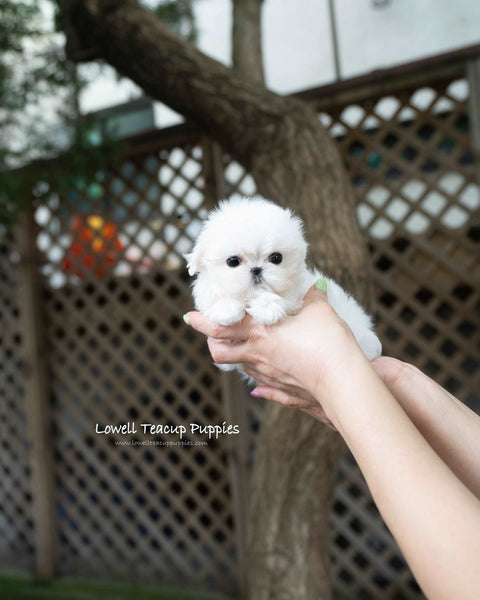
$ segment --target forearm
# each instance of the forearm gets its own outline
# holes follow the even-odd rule
[[[215,363],[248,365],[248,373],[264,384],[256,389],[260,395],[288,406],[295,406],[331,423],[339,430],[357,460],[384,519],[399,543],[418,581],[430,600],[477,599],[480,588],[480,502],[431,447],[374,371],[372,366],[356,344],[350,331],[328,304],[324,293],[312,288],[304,299],[304,306],[297,316],[288,317],[271,328],[258,325],[248,316],[241,323],[227,328],[213,324],[200,313],[188,313],[191,325],[209,337],[209,348]]]
[[[429,445],[363,357],[352,364],[348,377],[323,390],[320,399],[328,411],[328,415],[345,440],[358,462],[380,511],[403,551],[413,571],[428,597],[433,599],[478,598],[480,583],[478,568],[480,561],[480,503],[450,470]]]
[[[394,359],[382,357],[375,366],[390,390],[411,420],[435,451],[473,493],[480,499],[480,417],[461,402],[413,366]]]

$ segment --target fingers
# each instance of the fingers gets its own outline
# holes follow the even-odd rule
[[[195,329],[211,338],[225,340],[244,341],[248,339],[250,327],[253,319],[248,315],[239,323],[227,327],[215,323],[202,313],[195,311],[191,311],[184,316],[184,320]]]
[[[251,393],[252,396],[259,397],[276,402],[286,407],[300,409],[314,418],[324,423],[336,432],[337,430],[333,424],[328,418],[319,404],[316,402],[309,401],[287,393],[283,391],[273,387],[265,385],[259,385]]]
[[[371,363],[377,374],[389,388],[394,386],[401,380],[405,373],[405,369],[407,368],[407,364],[395,358],[382,356],[373,360]]]
[[[327,283],[325,279],[319,278],[309,289],[304,297],[304,306],[316,302],[327,302],[327,292],[326,294],[327,287]]]
[[[210,353],[214,362],[220,364],[235,364],[244,362],[249,359],[249,346],[245,343],[229,343],[228,341],[220,340],[209,337],[207,341]]]
[[[195,329],[209,337],[216,339],[238,341],[246,341],[249,337],[253,321],[251,315],[246,315],[241,322],[230,326],[223,326],[215,323],[202,313],[195,311],[191,311],[184,315],[184,320]],[[310,288],[304,298],[304,305],[310,304],[316,302],[322,302],[327,303],[327,296],[326,291],[327,283],[325,279],[321,278]]]
[[[397,359],[390,357],[378,357],[372,361],[372,365],[377,374],[382,380],[396,398],[401,402],[409,401],[418,402],[423,398],[428,397],[434,398],[438,393],[456,401],[455,397],[415,366]]]
[[[402,388],[411,388],[428,382],[435,383],[431,379],[415,366],[392,357],[384,356],[380,356],[373,360],[371,363],[377,374],[391,391],[398,390]]]
[[[372,365],[377,374],[397,399],[397,400],[408,399],[414,400],[426,395],[431,395],[437,391],[448,395],[448,392],[413,365],[391,357],[378,357],[372,361]]]
[[[252,396],[259,397],[276,402],[285,406],[292,408],[304,409],[309,408],[311,403],[302,399],[291,395],[281,390],[265,385],[259,385],[251,393]]]

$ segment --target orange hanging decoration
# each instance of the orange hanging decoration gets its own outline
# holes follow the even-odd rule
[[[90,215],[86,217],[73,217],[71,228],[72,239],[70,246],[62,260],[61,265],[64,272],[76,275],[83,280],[88,272],[93,272],[95,277],[102,278],[109,274],[117,264],[124,247],[117,233],[116,225],[97,215]]]

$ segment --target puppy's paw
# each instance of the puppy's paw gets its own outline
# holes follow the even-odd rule
[[[226,372],[230,372],[237,369],[239,370],[241,366],[242,365],[230,364],[222,364],[214,363],[215,366],[222,371]]]
[[[235,370],[238,371],[243,381],[248,385],[258,385],[258,382],[252,377],[246,374],[242,369],[242,364],[221,364],[213,363],[217,368],[224,372],[230,372]]]
[[[380,356],[382,352],[382,345],[379,339],[375,333],[370,330],[368,330],[363,333],[358,341],[360,346],[369,361]]]
[[[294,301],[290,301],[286,307],[288,316],[289,315],[295,315],[300,311],[303,306],[303,298]]]
[[[232,299],[220,299],[211,307],[205,313],[212,321],[221,325],[226,326],[235,324],[242,320],[245,314],[245,305],[239,301]]]
[[[265,325],[271,325],[283,319],[287,316],[287,312],[285,302],[275,297],[271,298],[267,297],[258,299],[251,303],[246,312],[250,314],[256,322]]]

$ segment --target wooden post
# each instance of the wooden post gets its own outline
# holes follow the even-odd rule
[[[43,579],[50,578],[55,574],[57,558],[57,531],[55,519],[54,477],[51,441],[52,437],[46,363],[45,358],[46,352],[41,305],[38,252],[34,232],[33,210],[28,209],[22,213],[18,228],[18,234],[20,257],[20,285],[19,296],[21,331],[23,345],[27,419],[31,454],[30,461],[32,473],[33,503],[33,512],[35,528],[36,576]]]
[[[473,58],[467,64],[467,75],[469,86],[469,113],[471,134],[475,168],[478,182],[480,183],[480,58]]]
[[[248,442],[250,435],[246,411],[246,398],[245,387],[236,373],[229,373],[221,372],[222,396],[225,418],[228,424],[239,425],[240,434],[236,435],[230,435],[226,441],[229,465],[231,474],[231,484],[239,566],[239,573],[240,595],[242,599],[245,595],[246,579],[246,535],[248,491]],[[207,207],[214,207],[225,194],[225,184],[223,175],[222,152],[221,147],[210,138],[206,137],[202,139],[203,159],[203,173],[205,180],[205,199]]]
[[[334,0],[329,0],[328,5],[330,25],[330,29],[332,38],[333,54],[334,62],[335,76],[338,83],[342,78],[341,73],[340,62],[340,58],[338,38],[337,29],[337,24],[335,12]]]
[[[231,482],[239,567],[240,598],[244,598],[246,589],[246,540],[248,493],[248,441],[251,437],[248,427],[248,421],[246,413],[246,404],[247,400],[245,387],[240,380],[239,375],[233,372],[223,372],[221,376],[222,380],[222,390],[225,418],[227,424],[238,425],[240,434],[227,436],[228,456],[231,475]]]
[[[204,194],[206,206],[210,208],[214,207],[219,201],[224,198],[225,190],[222,159],[222,151],[220,145],[209,137],[206,136],[202,138],[203,174],[205,182]]]

